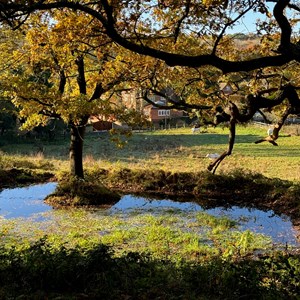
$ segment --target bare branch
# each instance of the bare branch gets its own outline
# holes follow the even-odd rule
[[[238,109],[234,103],[230,102],[229,105],[230,114],[229,129],[229,134],[228,149],[224,152],[209,165],[207,169],[213,172],[213,175],[216,171],[216,170],[220,164],[226,157],[231,155],[234,145],[236,133],[236,128],[237,118],[239,114]]]
[[[218,36],[214,44],[213,50],[212,51],[212,55],[215,55],[216,53],[217,47],[219,44],[225,33],[228,28],[229,27],[234,24],[239,20],[248,12],[254,7],[255,3],[251,3],[253,4],[250,6],[244,11],[240,14],[234,19],[229,22],[226,23],[223,28],[221,32]]]
[[[203,110],[208,109],[212,109],[212,106],[201,105],[193,104],[186,103],[185,101],[176,101],[164,93],[161,92],[154,89],[148,89],[150,90],[145,90],[143,93],[143,99],[144,99],[150,104],[151,104],[156,107],[164,109],[174,109],[183,110],[196,109]],[[172,105],[168,104],[169,105],[163,105],[156,103],[149,98],[149,93],[151,90],[152,94],[158,95],[166,99],[168,103],[172,103]]]
[[[185,8],[185,11],[182,17],[178,20],[177,25],[174,31],[174,34],[175,44],[177,40],[179,35],[181,26],[184,20],[188,17],[190,9],[190,2],[192,1],[188,0],[187,1]]]

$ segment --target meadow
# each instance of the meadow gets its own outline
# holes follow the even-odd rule
[[[205,213],[185,213],[176,209],[162,212],[149,211],[146,215],[134,210],[130,216],[104,214],[98,215],[82,209],[72,208],[67,210],[58,210],[44,222],[18,219],[8,220],[1,218],[0,245],[0,298],[11,299],[108,299],[296,299],[300,292],[300,261],[298,249],[291,249],[287,246],[282,250],[274,249],[271,240],[266,236],[251,232],[238,230],[236,222],[224,217],[214,217]],[[196,134],[192,134],[190,128],[136,132],[126,142],[122,149],[110,141],[111,137],[107,132],[99,133],[88,132],[85,139],[84,164],[87,174],[102,169],[113,170],[158,171],[175,173],[186,172],[205,172],[210,161],[205,155],[209,153],[220,153],[227,148],[228,129],[208,127]],[[225,159],[216,174],[229,174],[238,169],[240,176],[227,181],[224,185],[233,184],[238,190],[243,175],[249,171],[260,173],[270,179],[278,179],[278,185],[287,181],[299,184],[300,140],[297,126],[286,126],[278,141],[278,148],[266,143],[254,144],[256,140],[266,135],[267,128],[259,125],[238,126],[236,141],[233,154]],[[60,179],[68,170],[68,138],[58,137],[53,141],[41,140],[32,140],[16,137],[12,139],[6,138],[0,140],[0,177],[6,170],[17,169],[42,175],[48,172]],[[255,175],[255,180],[261,180]]]
[[[221,153],[228,148],[228,128],[203,128],[201,133],[192,134],[190,128],[136,132],[128,139],[123,138],[125,144],[124,148],[119,148],[111,140],[111,136],[106,132],[99,133],[87,132],[84,143],[84,165],[86,169],[99,167],[109,169],[121,168],[154,170],[159,169],[174,172],[197,172],[206,170],[210,160],[205,156],[210,153]],[[300,136],[299,125],[285,126],[278,140],[278,148],[266,142],[259,144],[253,143],[260,138],[266,136],[267,127],[260,125],[250,125],[246,126],[238,126],[236,140],[232,155],[226,158],[221,164],[216,173],[227,173],[233,170],[240,169],[250,170],[271,178],[278,178],[286,180],[296,181],[300,180]],[[49,164],[54,167],[50,168],[55,172],[64,170],[68,170],[68,154],[69,142],[68,138],[57,137],[54,141],[40,140],[27,140],[23,138],[14,137],[13,139],[3,139],[0,143],[0,150],[2,154],[1,163],[2,167],[26,167],[26,162],[30,168],[30,163],[35,164],[37,168],[43,169],[43,164],[47,170]]]

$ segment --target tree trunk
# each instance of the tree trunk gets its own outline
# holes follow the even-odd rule
[[[71,138],[69,154],[70,164],[70,172],[72,176],[75,176],[79,178],[84,178],[83,167],[83,145],[84,137],[86,126],[84,125],[79,126],[71,125]]]

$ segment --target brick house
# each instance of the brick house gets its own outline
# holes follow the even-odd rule
[[[186,112],[173,109],[166,109],[160,108],[148,103],[143,99],[139,90],[129,88],[121,91],[115,101],[125,106],[129,109],[133,109],[140,112],[144,114],[153,125],[156,128],[165,128],[168,126],[183,126],[189,118]],[[100,116],[92,116],[89,120],[89,124],[91,124],[94,131],[104,130],[108,130],[113,128],[121,126],[115,123],[117,123],[115,118],[110,118],[110,120],[105,120]],[[166,99],[160,96],[156,95],[151,95],[150,99],[155,103],[162,105],[166,105]],[[168,94],[172,93],[171,89],[166,90],[168,91],[163,91],[163,93]],[[174,99],[177,97],[173,94],[172,97]]]
[[[165,129],[168,125],[173,127],[174,126],[183,126],[188,118],[188,114],[185,112],[180,110],[160,108],[155,106],[151,104],[147,104],[149,105],[145,105],[143,111],[144,113],[152,123],[155,128],[159,128],[164,127]],[[159,105],[161,105],[165,106],[167,103],[166,99],[160,96],[156,95],[152,95],[150,100]],[[168,92],[167,90],[166,93]]]

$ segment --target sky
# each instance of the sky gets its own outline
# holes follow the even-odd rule
[[[249,12],[243,19],[240,23],[240,24],[235,26],[233,30],[228,30],[228,33],[242,33],[246,34],[255,32],[256,30],[255,21],[258,19],[262,20],[266,19],[266,15],[265,17],[264,15],[259,13]],[[273,13],[274,3],[267,3],[267,7],[269,8],[269,12],[273,15]],[[287,17],[289,13],[291,14],[295,12],[296,11],[287,10]],[[297,28],[299,34],[300,28],[300,24]],[[297,19],[300,19],[299,15]]]
[[[242,33],[247,34],[251,33],[256,32],[256,27],[255,23],[257,19],[263,20],[267,17],[260,13],[255,13],[251,11],[252,12],[248,12],[242,20],[242,21],[239,22],[239,25],[236,25],[232,30],[228,30],[228,33]],[[270,12],[273,14],[272,12],[273,10],[274,4],[270,4],[266,6],[268,7]]]

